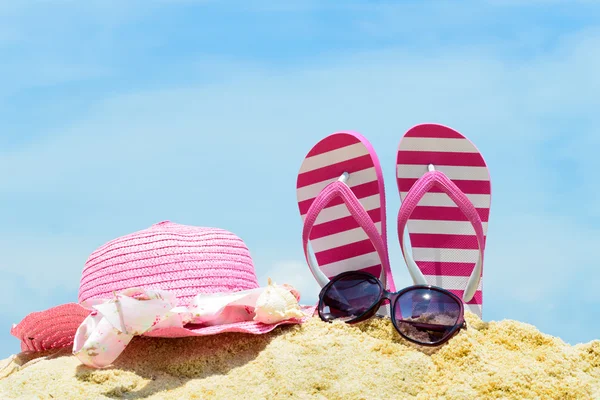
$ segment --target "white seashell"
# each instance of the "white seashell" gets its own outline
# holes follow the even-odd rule
[[[302,318],[306,316],[301,310],[297,299],[294,294],[290,291],[290,287],[278,286],[269,278],[267,287],[259,296],[256,303],[254,321],[261,322],[267,324],[272,324],[286,320],[296,318]]]

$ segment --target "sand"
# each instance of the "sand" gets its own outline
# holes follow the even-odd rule
[[[485,323],[472,314],[467,314],[468,328],[439,349],[429,349],[412,345],[400,338],[388,320],[376,319],[354,326],[338,323],[328,324],[314,318],[302,326],[281,327],[266,335],[225,334],[209,337],[174,339],[135,338],[112,368],[97,370],[85,367],[65,351],[32,360],[32,356],[23,354],[0,362],[0,399],[270,399],[483,399],[600,399],[600,339],[573,347],[557,338],[541,333],[533,326],[510,320]]]

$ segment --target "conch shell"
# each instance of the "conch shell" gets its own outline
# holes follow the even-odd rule
[[[268,285],[258,298],[256,303],[254,321],[261,322],[267,324],[271,324],[290,319],[298,318],[302,318],[306,316],[302,311],[298,303],[299,297],[299,293],[289,285],[277,286],[269,277]]]

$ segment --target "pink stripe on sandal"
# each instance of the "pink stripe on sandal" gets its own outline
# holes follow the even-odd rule
[[[466,300],[466,308],[478,315],[482,316],[482,271],[475,272],[480,257],[479,267],[483,267],[483,254],[491,201],[491,187],[489,171],[483,158],[475,146],[461,134],[445,126],[434,124],[424,124],[411,128],[400,141],[397,157],[397,182],[402,204],[399,216],[399,237],[403,237],[404,231],[403,224],[407,223],[412,251],[412,258],[426,283],[447,289]],[[409,208],[411,212],[407,215],[403,210]],[[414,193],[420,190],[419,197]],[[432,170],[428,172],[429,164]]]
[[[367,271],[379,277],[384,270],[388,289],[395,290],[388,259],[383,178],[379,161],[371,144],[360,134],[353,132],[338,132],[326,137],[315,145],[304,160],[300,169],[297,181],[297,197],[300,214],[306,225],[304,229],[313,251],[319,270],[329,279],[343,272],[352,270]],[[381,258],[365,227],[371,225],[381,238],[385,259]],[[361,215],[369,220],[361,222],[351,210],[352,204],[362,209]],[[319,198],[319,204],[312,208],[311,214],[315,213],[308,222],[308,211]],[[332,187],[338,187],[335,195],[331,194]],[[340,183],[325,189],[343,177]],[[348,190],[340,189],[338,185],[344,185]],[[307,254],[307,262],[311,263],[310,255]]]

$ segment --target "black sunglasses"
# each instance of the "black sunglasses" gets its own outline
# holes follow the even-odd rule
[[[336,276],[327,285],[323,287],[319,295],[318,312],[321,319],[327,322],[340,319],[347,323],[357,323],[373,317],[384,302],[389,301],[391,309],[391,319],[395,328],[402,337],[414,343],[426,346],[437,346],[443,344],[456,334],[462,328],[466,328],[463,303],[455,294],[438,287],[426,285],[419,285],[411,286],[395,293],[387,291],[381,281],[370,273],[359,271],[349,271]]]

